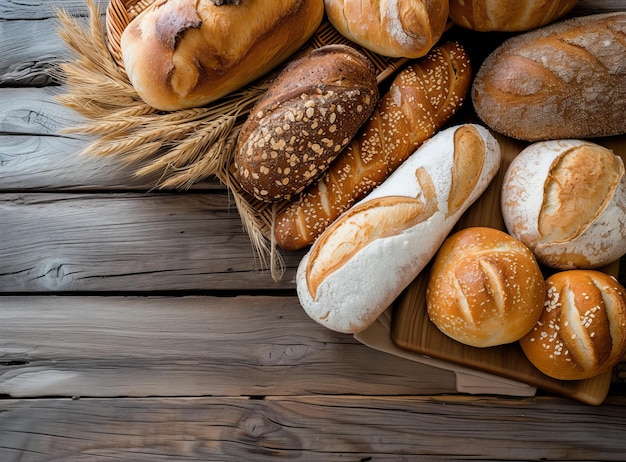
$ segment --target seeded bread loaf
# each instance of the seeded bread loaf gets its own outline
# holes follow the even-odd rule
[[[517,32],[526,31],[547,25],[555,21],[573,9],[578,0],[500,0],[496,1],[488,0],[450,0],[450,19],[456,24],[468,29],[484,32],[497,31]]]
[[[269,72],[299,49],[313,34],[320,24],[324,13],[323,0],[245,0],[235,1],[221,0],[156,0],[125,28],[121,38],[121,49],[124,66],[134,88],[144,101],[155,108],[168,111],[201,106],[220,98]]]
[[[513,138],[530,141],[570,138],[586,138],[626,134],[626,39],[626,12],[593,15],[562,21],[510,38],[487,57],[478,71],[472,87],[472,99],[477,115],[493,130]]]
[[[384,182],[361,201],[345,212],[320,236],[300,262],[296,275],[297,293],[305,312],[318,323],[332,330],[348,333],[360,332],[370,326],[379,316],[422,270],[438,249],[462,214],[484,191],[499,169],[501,158],[499,145],[487,129],[477,125],[465,124],[441,131],[420,147]]]
[[[355,43],[384,56],[414,58],[425,56],[440,38],[446,27],[449,9],[448,0],[415,0],[395,1],[373,0],[365,2],[361,0],[325,0],[325,9],[328,19],[340,33]]]
[[[609,370],[623,359],[626,349],[626,290],[612,277],[602,272],[590,270],[570,270],[556,273],[546,280],[547,292],[545,306],[537,325],[519,341],[524,354],[535,367],[548,376],[561,380],[578,380],[592,377]]]
[[[459,231],[446,239],[435,258],[430,272],[426,295],[428,316],[435,326],[446,335],[463,344],[483,348],[516,342],[534,327],[542,312],[545,295],[544,277],[532,252],[523,243],[504,232],[493,228],[471,227]]]
[[[287,199],[300,192],[320,176],[335,158],[348,144],[371,114],[378,100],[377,76],[373,63],[364,55],[351,47],[343,45],[327,45],[289,63],[274,81],[269,89],[251,112],[239,133],[234,163],[235,171],[242,188],[260,200],[271,201]]]
[[[531,144],[515,157],[505,173],[502,184],[501,205],[504,222],[509,232],[529,247],[543,264],[559,269],[596,268],[613,262],[626,253],[626,173],[622,159],[611,151],[597,144],[580,140],[552,140]]]
[[[399,73],[360,132],[332,164],[326,173],[278,214],[275,227],[276,243],[285,250],[296,250],[308,246],[342,213],[377,186],[421,145],[446,123],[462,104],[469,90],[472,76],[471,63],[463,47],[458,42],[450,42],[435,48],[426,56],[409,65]]]

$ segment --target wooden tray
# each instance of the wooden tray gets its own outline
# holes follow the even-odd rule
[[[428,266],[407,289],[402,293],[393,306],[391,333],[392,340],[398,347],[435,358],[501,376],[589,404],[601,404],[606,397],[611,380],[611,371],[589,379],[573,381],[563,381],[550,378],[539,371],[526,359],[518,343],[482,349],[464,345],[442,334],[427,316],[425,294],[429,271]],[[498,175],[484,194],[463,216],[453,231],[472,226],[488,226],[505,230],[500,210],[500,189],[505,171],[512,159],[527,145],[496,134],[502,148],[503,156],[503,163]],[[592,140],[612,150],[626,160],[626,136]],[[600,270],[618,277],[619,261]],[[550,271],[545,269],[546,277]]]

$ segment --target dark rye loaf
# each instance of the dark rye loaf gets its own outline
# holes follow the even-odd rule
[[[348,144],[373,111],[378,99],[377,75],[374,66],[368,58],[351,47],[343,45],[329,45],[317,49],[306,55],[291,62],[279,75],[263,97],[251,112],[240,132],[235,157],[235,171],[242,188],[260,200],[271,201],[287,199],[300,192],[322,174],[332,161]]]

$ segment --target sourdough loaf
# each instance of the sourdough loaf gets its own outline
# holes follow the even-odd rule
[[[444,32],[448,18],[449,6],[448,0],[414,0],[396,1],[374,0],[366,2],[359,0],[324,0],[326,13],[330,22],[342,35],[365,48],[385,56],[396,57],[417,58],[426,55],[439,39]]]
[[[273,82],[270,88],[255,106],[240,130],[234,162],[236,175],[242,188],[260,200],[271,201],[286,199],[300,192],[320,176],[335,158],[348,144],[371,114],[378,100],[377,75],[373,64],[367,57],[350,46],[340,45],[329,45],[316,49],[304,56],[290,62]]]
[[[560,269],[595,268],[613,262],[626,253],[626,175],[622,159],[611,151],[595,143],[579,140],[551,140],[532,144],[520,152],[513,160],[504,174],[501,197],[501,205],[504,222],[509,232],[529,247],[541,262],[548,266]]]
[[[492,129],[510,137],[528,141],[568,138],[584,138],[617,135],[626,133],[626,20],[626,12],[593,15],[566,20],[510,38],[488,56],[478,71],[472,87],[472,100],[478,116]]]
[[[321,22],[324,12],[323,0],[242,0],[236,3],[210,0],[157,0],[134,19],[125,29],[121,38],[121,49],[124,66],[132,85],[143,100],[155,108],[168,111],[205,105],[247,84],[273,69],[300,48],[313,34]]]
[[[499,145],[486,129],[477,125],[465,124],[443,130],[425,143],[386,180],[365,198],[343,214],[319,237],[301,261],[296,274],[297,292],[303,308],[312,319],[332,330],[355,334],[371,325],[376,319],[421,271],[434,254],[465,210],[482,194],[497,172],[501,158]]]
[[[456,24],[468,29],[484,32],[496,31],[517,32],[526,31],[547,25],[557,20],[573,9],[579,0],[450,0],[450,19]]]
[[[592,377],[609,370],[623,359],[626,349],[626,290],[612,277],[602,272],[590,270],[570,270],[556,273],[546,280],[547,295],[544,309],[536,326],[519,341],[525,355],[534,366],[548,376],[561,380],[578,380]]]
[[[430,272],[426,295],[428,316],[435,326],[444,334],[463,344],[481,348],[507,344],[519,340],[535,326],[542,312],[545,295],[544,277],[532,252],[523,243],[504,232],[493,228],[471,227],[459,231],[446,239],[435,258]]]
[[[446,123],[463,103],[470,87],[472,76],[471,62],[464,48],[457,42],[450,42],[434,48],[424,57],[412,63],[400,71],[359,133],[331,165],[326,173],[278,214],[275,226],[275,242],[284,249],[295,250],[308,246],[342,213],[377,186],[421,145]]]

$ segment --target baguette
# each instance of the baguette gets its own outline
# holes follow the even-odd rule
[[[468,55],[459,43],[451,42],[435,48],[426,56],[401,71],[391,84],[389,91],[384,94],[373,114],[348,146],[331,165],[329,169],[320,179],[284,208],[277,216],[274,235],[278,246],[287,250],[298,250],[310,245],[339,215],[365,196],[378,185],[422,144],[446,123],[462,104],[471,84],[472,72]]]
[[[371,114],[378,100],[378,89],[376,72],[373,64],[367,57],[350,46],[336,44],[320,47],[301,57],[292,61],[281,71],[265,94],[254,107],[239,132],[234,162],[235,172],[242,188],[260,200],[269,202],[287,199],[300,192],[319,177],[352,139]]]
[[[529,141],[571,138],[586,138],[619,135],[626,133],[626,16],[626,12],[593,15],[566,20],[510,38],[489,55],[476,74],[471,94],[475,110],[480,119],[492,129],[512,138]]]
[[[121,38],[121,48],[124,67],[133,86],[141,98],[149,105],[160,110],[171,111],[205,105],[253,81],[276,67],[300,48],[313,34],[321,23],[324,12],[323,0],[243,0],[239,1],[195,0],[159,0],[154,2],[134,19],[125,29]]]
[[[436,252],[462,214],[484,191],[499,169],[501,158],[499,144],[486,128],[477,125],[466,124],[449,128],[440,132],[424,144],[383,183],[365,198],[343,214],[323,233],[300,262],[296,275],[297,292],[301,304],[308,315],[317,322],[332,330],[348,333],[357,333],[371,325],[377,318],[421,271]]]

